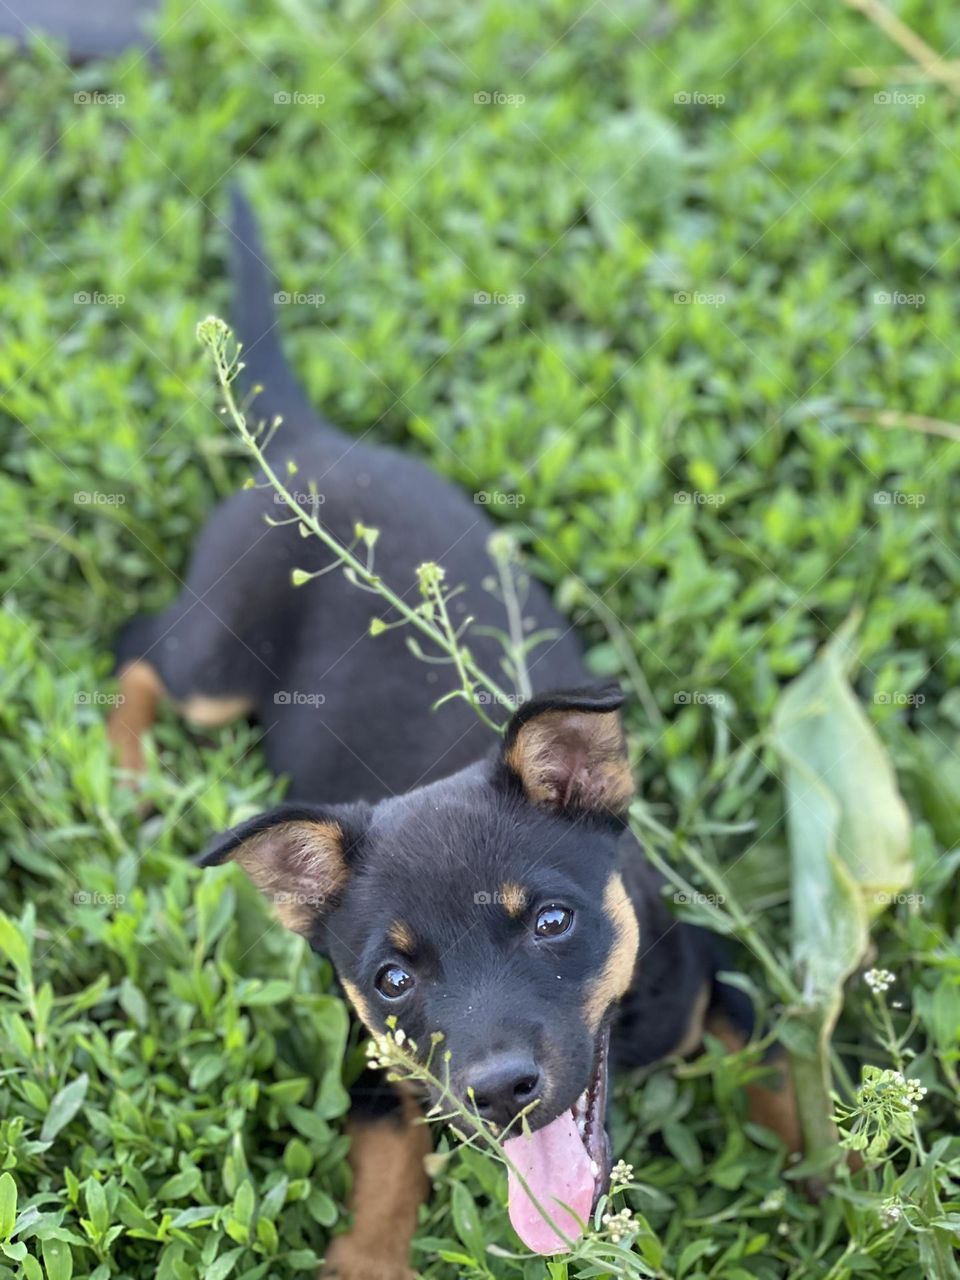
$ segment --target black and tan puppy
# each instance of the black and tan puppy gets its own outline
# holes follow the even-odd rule
[[[439,1031],[452,1055],[452,1084],[487,1118],[504,1127],[528,1106],[530,1133],[509,1138],[513,1161],[566,1236],[576,1237],[607,1182],[610,1158],[604,1125],[608,1063],[631,1067],[697,1048],[705,1024],[735,1045],[750,1035],[750,1010],[715,978],[719,959],[711,936],[673,919],[663,905],[658,882],[624,823],[632,788],[615,687],[589,687],[576,637],[535,584],[524,609],[533,627],[557,633],[530,660],[535,695],[514,713],[499,741],[460,699],[429,709],[455,682],[450,668],[418,662],[399,633],[368,634],[380,602],[334,573],[294,590],[290,570],[323,568],[330,556],[292,527],[269,527],[264,518],[284,515],[269,490],[244,490],[221,505],[201,532],[183,593],[165,614],[133,621],[119,643],[118,669],[125,700],[111,719],[110,734],[126,766],[141,767],[143,737],[163,696],[201,725],[252,715],[262,726],[269,765],[290,779],[290,802],[218,838],[205,859],[234,858],[274,902],[281,921],[330,956],[354,1011],[369,1028],[383,1032],[390,1016],[421,1045]],[[481,584],[491,571],[485,545],[492,527],[483,509],[410,457],[342,435],[309,409],[280,351],[272,305],[273,286],[247,205],[234,200],[235,322],[249,376],[266,387],[257,412],[285,420],[269,447],[278,466],[294,459],[306,499],[311,479],[324,499],[317,514],[336,536],[349,543],[357,520],[379,529],[377,569],[397,593],[411,590],[417,564],[433,559],[464,589],[456,604],[478,622],[469,643],[481,667],[498,671],[501,648],[481,627],[503,628],[501,605]],[[324,1273],[344,1280],[395,1280],[408,1275],[409,1245],[427,1183],[422,1167],[429,1140],[414,1103],[364,1079],[357,1088],[350,1123],[354,1177],[351,1229],[333,1241]],[[530,1249],[551,1253],[562,1244],[511,1177],[510,1219]],[[791,1147],[797,1143],[789,1094],[757,1089],[753,1098]]]

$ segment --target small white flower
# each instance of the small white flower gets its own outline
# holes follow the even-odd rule
[[[887,991],[895,981],[895,975],[886,969],[874,968],[864,973],[864,981],[874,994],[881,994]]]
[[[892,1226],[902,1217],[902,1209],[896,1199],[892,1198],[884,1202],[879,1209],[879,1214],[882,1227],[888,1227]]]
[[[921,1084],[918,1079],[911,1078],[904,1081],[901,1075],[900,1080],[904,1085],[904,1097],[911,1104],[913,1112],[918,1110],[918,1104],[925,1096],[927,1092],[927,1088]]]
[[[781,1188],[777,1188],[767,1194],[759,1206],[760,1211],[775,1212],[779,1212],[783,1208],[785,1201],[785,1190]]]
[[[613,1243],[617,1244],[629,1233],[633,1226],[631,1221],[632,1211],[627,1207],[614,1214],[604,1214],[601,1220],[604,1227],[608,1229],[610,1239]]]

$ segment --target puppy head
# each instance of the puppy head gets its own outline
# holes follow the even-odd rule
[[[483,1117],[516,1134],[519,1112],[555,1155],[568,1140],[586,1151],[591,1203],[604,1181],[607,1158],[603,1122],[608,1014],[631,982],[638,945],[638,924],[618,871],[617,845],[633,789],[619,715],[620,689],[606,687],[537,696],[517,711],[493,756],[445,780],[369,807],[280,807],[225,835],[205,858],[210,863],[233,857],[274,904],[281,921],[328,954],[359,1016],[372,1031],[382,1034],[391,1019],[422,1047],[439,1031],[451,1056],[451,1084]]]

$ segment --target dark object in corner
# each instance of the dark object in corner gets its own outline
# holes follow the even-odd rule
[[[159,0],[87,0],[80,6],[73,0],[8,0],[0,9],[0,36],[13,37],[20,45],[28,46],[34,37],[48,38],[66,46],[71,63],[78,63],[99,57],[115,55],[132,46],[152,43],[152,20],[159,10]]]

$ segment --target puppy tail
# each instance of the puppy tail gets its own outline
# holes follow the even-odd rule
[[[239,376],[240,390],[247,394],[256,386],[263,388],[253,404],[253,416],[264,419],[280,414],[285,424],[275,438],[287,442],[304,427],[335,429],[312,410],[283,352],[276,304],[279,299],[279,289],[262,243],[255,214],[239,184],[233,184],[230,193],[230,221],[232,300],[232,323],[236,337],[243,347],[242,360],[245,366]]]

